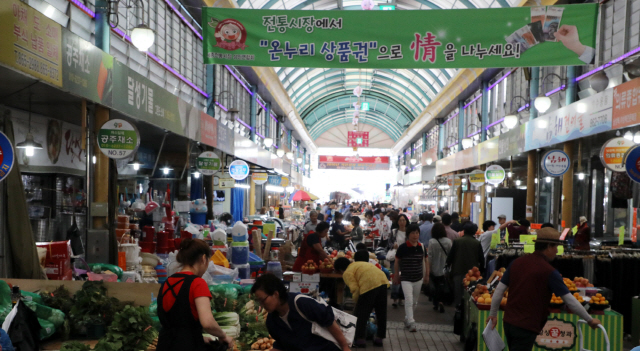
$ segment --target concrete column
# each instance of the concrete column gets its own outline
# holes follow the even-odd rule
[[[108,203],[109,197],[109,158],[101,152],[93,152],[96,158],[96,162],[94,166],[93,178],[93,202],[98,203]],[[97,104],[95,113],[94,134],[98,135],[99,130],[103,124],[107,122],[110,118],[110,110]],[[93,217],[93,228],[98,229],[102,229],[107,228],[107,217]],[[93,150],[99,150],[95,138]],[[88,158],[93,156],[87,155]]]
[[[537,158],[537,150],[532,150],[528,152],[527,184],[527,195],[526,206],[530,206],[536,211],[535,203],[536,197],[536,186],[535,179],[537,176],[537,169],[538,165]],[[533,223],[534,217],[527,217],[526,219]]]
[[[481,111],[482,109],[481,136],[481,142],[487,141],[487,132],[486,128],[489,124],[489,91],[488,89],[489,85],[487,81],[483,81],[482,84]]]
[[[466,137],[465,124],[465,117],[464,102],[459,100],[458,104],[459,108],[458,121],[458,151],[462,151],[463,149],[462,143],[462,139]]]
[[[95,7],[95,45],[102,50],[108,54],[110,50],[110,28],[108,18],[108,0],[96,0]]]
[[[569,169],[563,176],[562,187],[562,195],[564,199],[562,202],[562,220],[565,224],[565,228],[571,227],[572,221],[573,199],[573,180],[574,176],[573,165],[574,160],[573,153],[573,141],[569,141],[564,143],[564,152],[568,155],[571,162]]]
[[[530,93],[530,120],[538,117],[538,112],[536,108],[534,103],[536,98],[539,94],[539,83],[540,67],[532,67],[531,70]]]
[[[443,158],[443,154],[442,149],[443,151],[445,141],[444,128],[444,124],[440,123],[438,127],[439,128],[438,139],[438,149],[437,156],[438,160]]]
[[[255,85],[251,85],[250,88],[252,96],[251,95],[250,104],[250,124],[251,128],[250,133],[250,139],[255,142],[257,139],[256,133],[255,135],[257,124],[256,118],[257,108],[257,88]]]
[[[463,210],[462,197],[462,183],[457,189],[456,194],[458,207],[457,211],[460,215],[461,214]],[[460,174],[465,172],[464,171],[459,171],[456,173]],[[454,179],[454,185],[455,183],[455,177]]]

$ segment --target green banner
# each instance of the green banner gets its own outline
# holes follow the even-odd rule
[[[113,57],[68,30],[62,29],[62,46],[63,88],[74,94],[88,99],[94,102],[110,106],[112,101],[112,91]]]
[[[592,61],[594,56],[598,3],[541,7],[412,11],[322,11],[203,8],[204,48],[204,63],[209,64],[227,64],[245,66],[348,68],[451,68],[583,65]]]
[[[115,62],[114,67],[113,92],[113,107],[121,112],[140,120],[170,131],[180,135],[185,135],[178,107],[178,97],[134,71],[124,64],[120,62]]]

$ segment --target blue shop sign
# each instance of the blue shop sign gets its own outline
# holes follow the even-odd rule
[[[15,155],[13,147],[6,135],[0,132],[0,182],[4,180],[8,175],[11,171],[15,161]]]
[[[248,164],[244,161],[240,160],[235,160],[230,164],[229,169],[229,173],[232,178],[236,180],[242,180],[246,178],[249,174],[249,168]]]
[[[623,162],[626,168],[626,172],[631,179],[636,182],[640,184],[640,145],[637,145],[630,148],[625,154]]]
[[[279,186],[281,185],[281,180],[282,180],[281,176],[277,175],[269,175],[268,178],[268,185]]]

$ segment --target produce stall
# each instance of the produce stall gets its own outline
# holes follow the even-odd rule
[[[579,344],[579,336],[577,328],[578,315],[570,313],[551,313],[543,331],[538,337],[534,351],[553,350],[571,350],[580,351]],[[477,351],[488,351],[482,337],[486,319],[489,315],[489,310],[480,310],[476,304],[469,302],[471,296],[466,292],[465,307],[465,315],[468,316],[465,332],[468,337],[474,323],[477,334]],[[623,351],[623,315],[613,311],[605,311],[603,315],[591,315],[601,321],[608,334],[611,351]],[[603,332],[598,329],[594,330],[582,324],[582,330],[584,338],[584,347],[589,350],[607,350]],[[497,329],[502,339],[506,341],[502,320],[504,312],[499,310]]]

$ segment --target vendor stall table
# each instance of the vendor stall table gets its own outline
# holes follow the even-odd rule
[[[577,327],[578,315],[569,313],[551,313],[548,318],[548,322],[539,339],[551,344],[567,343],[565,347],[541,347],[537,345],[532,349],[533,351],[556,350],[580,351],[579,338]],[[476,324],[477,336],[477,351],[489,351],[482,337],[486,319],[489,315],[489,310],[479,310],[475,304],[469,301],[470,295],[465,292],[465,323],[464,332],[467,337],[472,329],[472,324]],[[623,315],[613,311],[605,311],[603,315],[591,315],[601,321],[608,334],[611,351],[623,351]],[[593,329],[581,324],[584,340],[584,348],[590,350],[607,350],[603,332],[599,329]],[[502,320],[504,312],[499,310],[497,329],[502,338],[506,342]]]
[[[342,278],[342,273],[320,273],[321,282],[324,280],[334,280],[335,284],[332,285],[335,286],[335,293],[337,305],[342,309],[344,301],[344,292],[345,284]]]

